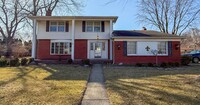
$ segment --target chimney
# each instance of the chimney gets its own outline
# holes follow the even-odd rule
[[[141,27],[144,29],[142,30],[147,30],[146,27]]]
[[[51,16],[52,12],[52,9],[51,11],[49,7],[48,10],[46,12],[46,16]]]

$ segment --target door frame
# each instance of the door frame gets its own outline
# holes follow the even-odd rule
[[[88,40],[87,43],[87,58],[90,59],[108,59],[108,49],[109,51],[108,46],[108,40]],[[102,58],[90,58],[90,45],[91,41],[92,43],[99,42],[105,42],[105,52],[106,54],[104,58],[102,53]],[[103,54],[103,51],[102,52]]]

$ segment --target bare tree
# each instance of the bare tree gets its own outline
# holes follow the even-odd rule
[[[147,23],[148,23],[154,26],[160,30],[162,32],[167,33],[171,32],[176,35],[181,35],[183,31],[187,29],[195,20],[199,18],[200,14],[199,1],[197,0],[140,0],[139,3],[140,13],[139,11],[138,18],[142,19],[140,20]]]
[[[182,35],[186,37],[185,39],[181,41],[181,48],[185,50],[187,53],[188,49],[189,51],[192,50],[200,49],[200,29],[196,28],[191,28],[190,30],[183,33]]]
[[[29,16],[42,16],[46,15],[47,12],[50,12],[50,16],[54,10],[61,11],[58,9],[62,8],[63,12],[62,10],[63,13],[67,13],[71,12],[72,13],[79,10],[82,6],[83,7],[81,0],[0,0],[0,32],[5,40],[6,42],[7,53],[9,56],[12,52],[11,48],[11,44],[14,38],[16,37],[17,33],[20,33],[20,29],[24,28],[26,26],[32,26],[32,22],[25,17]]]
[[[24,18],[28,15],[23,11],[23,9],[27,4],[28,3],[23,0],[23,2],[19,0],[15,0],[13,4],[13,0],[1,0],[0,3],[1,4],[0,7],[0,33],[1,33],[3,37],[6,42],[7,53],[8,55],[9,56],[11,52],[11,46],[10,46],[12,43],[14,36],[15,38],[15,34],[21,27],[20,28],[20,23],[21,23],[26,19]]]

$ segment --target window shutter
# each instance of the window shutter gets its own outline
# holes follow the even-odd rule
[[[105,32],[105,22],[103,21],[101,21],[101,32]]]
[[[46,21],[46,32],[49,32],[49,21]]]
[[[172,47],[173,49],[172,45],[172,41],[168,41],[168,55],[171,56],[172,56]]]
[[[124,56],[127,56],[127,41],[123,41],[123,52]]]
[[[69,32],[69,21],[66,21],[65,28],[65,32]]]
[[[85,31],[86,22],[84,21],[82,21],[82,32],[86,32]]]

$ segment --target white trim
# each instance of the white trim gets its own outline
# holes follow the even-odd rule
[[[69,47],[69,51],[70,49],[70,45],[71,41],[69,40],[51,40],[50,43],[50,55],[71,55],[71,51],[69,54],[52,54],[51,52],[52,48],[51,44],[53,43],[51,42],[55,43],[58,42],[56,43],[61,43],[61,42],[70,44],[68,45]],[[55,50],[55,46],[54,44],[54,48]]]
[[[32,58],[34,58],[35,60],[36,56],[36,29],[37,23],[35,18],[33,21],[33,31],[32,44]]]
[[[138,49],[140,46],[139,47],[138,42],[146,42],[144,41],[127,41],[127,43],[130,42],[136,42],[136,54],[128,54],[128,49],[127,52],[127,56],[156,56],[156,55],[155,55],[150,51],[148,51],[148,54],[138,54],[139,52],[138,53]],[[158,50],[158,43],[161,42],[167,42],[165,46],[166,48],[166,54],[157,54],[158,57],[159,56],[168,56],[169,55],[168,50],[169,52],[168,45],[168,41],[145,41],[148,42],[156,42],[157,44],[157,46],[155,50]],[[127,50],[128,48],[128,43],[127,45]]]
[[[108,59],[108,49],[109,51],[108,46],[108,40],[98,39],[100,40],[88,40],[87,43],[87,59]],[[90,43],[92,42],[105,42],[105,48],[106,58],[90,58]]]
[[[69,40],[58,40],[60,39],[56,40],[54,39],[50,41],[53,42],[72,42]]]
[[[74,42],[75,38],[75,20],[73,18],[72,23],[72,38],[71,36],[72,40],[71,47],[72,47],[71,52],[71,59],[74,60],[74,54],[75,50],[74,52],[75,47],[74,49],[75,45],[75,40]]]
[[[110,20],[110,50],[109,48],[110,52],[110,60],[113,60],[113,44],[112,46],[113,42],[112,44],[112,38],[113,26],[113,22],[114,21]]]
[[[62,32],[66,32],[66,23],[65,22],[67,21],[60,21],[62,20],[56,21],[57,20],[53,21],[49,21],[49,32],[60,32],[58,33]],[[56,22],[56,28],[57,26],[56,31],[51,31],[50,29],[51,25],[51,22]],[[64,31],[58,31],[58,26],[62,26],[57,24],[60,22],[63,22],[64,24]]]
[[[156,55],[151,54],[147,55],[134,54],[127,54],[127,56],[156,56]],[[158,54],[157,56],[168,56],[168,54]]]
[[[150,41],[148,42],[153,41],[181,41],[181,39],[169,39],[171,38],[165,39],[157,39],[159,38],[155,39],[157,38],[151,39],[142,39],[136,38],[134,39],[114,39],[114,41]]]
[[[92,32],[96,33],[95,28],[94,30],[95,24],[95,22],[99,22],[100,26],[99,24],[100,28],[99,32],[103,32],[100,30],[102,29],[101,22],[102,21],[85,21],[86,25],[85,23],[85,32],[91,33]],[[87,31],[88,22],[92,22],[92,31]]]

